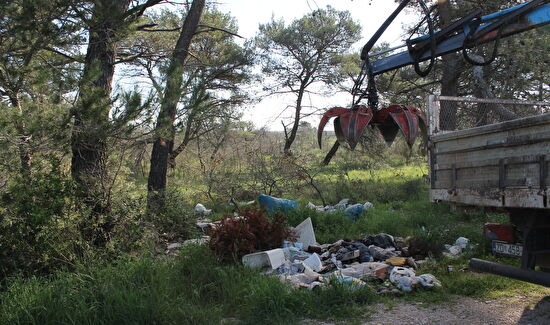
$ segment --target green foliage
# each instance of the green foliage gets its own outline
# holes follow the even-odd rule
[[[76,254],[79,244],[79,234],[74,217],[69,211],[72,205],[73,184],[55,166],[51,173],[37,173],[30,179],[17,178],[0,197],[0,248],[0,280],[5,277],[20,272],[24,274],[43,273],[59,267],[70,265],[77,258]]]
[[[287,27],[282,20],[278,21],[274,20],[267,24],[260,25],[260,32],[256,40],[258,48],[263,51],[262,58],[264,72],[272,76],[278,77],[280,85],[292,89],[301,83],[306,86],[318,79],[329,84],[336,84],[344,76],[338,73],[349,62],[338,58],[342,58],[351,45],[359,39],[361,27],[351,19],[349,11],[339,11],[329,6],[325,9],[319,9],[291,22]],[[302,70],[307,73],[299,74]]]
[[[169,233],[178,238],[189,238],[193,235],[196,234],[194,222],[195,220],[192,207],[188,204],[185,196],[177,189],[170,187],[165,191],[164,206],[161,211],[151,211],[147,217],[148,221],[152,222],[154,228],[161,233]],[[144,198],[142,198],[142,202],[144,205]]]
[[[32,235],[44,228],[56,217],[62,216],[70,205],[70,197],[72,193],[72,183],[61,174],[57,166],[49,173],[37,173],[30,179],[18,178],[0,197],[0,202],[4,208],[5,212],[15,218],[25,221],[25,227],[29,227],[24,231]]]

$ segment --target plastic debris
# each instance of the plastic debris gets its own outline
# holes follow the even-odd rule
[[[313,253],[308,258],[303,261],[303,264],[307,266],[312,269],[312,270],[317,272],[321,270],[323,267],[321,260],[318,254],[317,253]]]
[[[414,258],[403,254],[403,246],[408,241],[402,240],[397,245],[394,237],[383,233],[367,237],[361,240],[339,240],[331,244],[317,245],[311,219],[307,218],[295,228],[297,242],[284,241],[283,248],[275,250],[246,255],[243,259],[243,264],[255,267],[262,267],[266,269],[265,273],[277,276],[283,281],[290,283],[294,288],[304,288],[310,290],[335,283],[347,284],[352,288],[357,288],[363,286],[368,282],[381,294],[397,294],[414,290],[417,286],[432,287],[442,286],[440,282],[431,274],[415,275],[416,262]]]
[[[407,264],[407,258],[394,256],[386,260],[385,263],[386,263],[393,266],[402,266]]]
[[[195,244],[193,245],[202,245],[207,244],[210,240],[210,236],[201,236],[201,237],[193,239],[189,239],[184,241],[182,246],[184,247],[187,246]]]
[[[386,249],[373,245],[368,246],[370,254],[374,259],[375,260],[380,261],[384,261],[392,257],[396,256],[395,252],[388,249]]]
[[[373,204],[367,200],[364,204],[357,204],[349,205],[349,199],[346,198],[341,200],[337,204],[333,205],[328,205],[324,206],[320,205],[316,205],[310,201],[307,205],[308,208],[315,210],[319,212],[332,213],[340,211],[343,211],[347,217],[351,219],[352,221],[356,221],[359,216],[364,212],[373,207]]]
[[[349,202],[349,199],[347,198],[345,198],[341,200],[333,207],[337,210],[345,210]]]
[[[386,279],[389,267],[387,264],[378,262],[372,262],[370,263],[364,263],[352,265],[350,267],[340,270],[341,274],[344,275],[356,278],[361,279],[372,276],[381,279]]]
[[[462,252],[462,248],[458,246],[451,246],[448,250],[450,254],[454,255],[458,255]]]
[[[367,237],[362,241],[366,246],[374,245],[378,247],[385,248],[395,247],[396,246],[394,237],[390,235],[383,233],[381,233],[376,235]]]
[[[269,268],[273,270],[276,269],[285,263],[285,255],[283,249],[279,249],[281,248],[267,251],[254,253],[243,256],[242,261],[245,266],[252,267]]]
[[[463,237],[460,237],[456,240],[454,245],[444,245],[446,250],[443,254],[445,256],[451,258],[456,258],[460,256],[464,251],[472,247],[473,246],[467,238]]]
[[[408,268],[396,266],[391,270],[390,275],[390,282],[396,285],[398,289],[405,291],[412,291],[413,287],[419,280],[416,279],[414,271]]]
[[[303,244],[303,249],[306,250],[308,249],[310,245],[317,245],[312,223],[311,218],[307,218],[298,225],[293,229],[297,237],[297,241]]]
[[[206,209],[206,208],[203,204],[199,203],[194,208],[196,214],[202,215],[204,216],[208,216],[212,214],[212,210],[210,209]]]
[[[317,207],[316,205],[311,202],[308,202],[307,207],[307,208],[314,209],[314,211]]]
[[[462,249],[466,249],[468,247],[469,243],[469,239],[468,239],[464,237],[459,237],[455,242],[455,246],[457,246],[461,248]]]
[[[170,244],[167,247],[168,250],[179,248],[183,246],[183,244],[178,242]]]
[[[372,203],[368,201],[366,201],[363,205],[363,207],[365,211],[370,209],[374,207],[373,203]]]
[[[259,203],[261,208],[265,208],[270,214],[276,211],[283,211],[290,210],[298,208],[298,202],[286,199],[278,198],[263,194],[261,194],[258,198]]]
[[[344,211],[347,217],[353,221],[356,221],[359,216],[363,213],[364,209],[364,208],[362,204],[355,204],[347,207]]]
[[[440,287],[442,286],[440,281],[435,278],[436,277],[431,274],[423,274],[417,277],[421,285],[425,287]]]
[[[403,277],[398,279],[396,284],[398,289],[402,290],[403,291],[408,292],[412,291],[415,283],[413,279],[412,278],[404,277]]]

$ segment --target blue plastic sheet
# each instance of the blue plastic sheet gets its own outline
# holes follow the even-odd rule
[[[278,198],[263,194],[261,194],[258,198],[259,203],[261,207],[266,209],[270,213],[277,211],[284,211],[298,208],[298,202],[286,199]]]
[[[363,212],[364,211],[364,207],[363,204],[356,204],[348,206],[345,210],[345,213],[347,217],[353,221],[356,221]]]

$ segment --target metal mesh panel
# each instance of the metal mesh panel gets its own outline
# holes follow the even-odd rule
[[[550,112],[550,102],[543,102],[514,100],[492,99],[481,99],[466,97],[431,96],[428,100],[428,107],[430,118],[430,129],[431,133],[447,132],[471,128],[480,126],[502,122],[509,120],[542,114]]]

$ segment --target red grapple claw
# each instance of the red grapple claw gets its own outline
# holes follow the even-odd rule
[[[321,147],[322,132],[329,119],[333,117],[337,117],[334,124],[337,137],[340,142],[344,141],[348,143],[352,150],[355,148],[364,130],[373,118],[373,110],[363,105],[355,107],[352,109],[337,107],[329,109],[323,116],[320,122],[318,130],[318,138],[319,146]]]
[[[423,135],[426,136],[426,118],[423,112],[413,107],[408,107],[401,105],[391,105],[376,112],[374,120],[382,134],[389,147],[392,144],[398,132],[401,131],[408,145],[412,146],[418,135],[419,129]]]
[[[320,148],[323,130],[330,118],[336,117],[334,124],[336,136],[339,142],[347,142],[353,150],[356,146],[365,128],[371,123],[377,126],[389,147],[393,142],[400,130],[408,145],[412,146],[420,131],[425,141],[427,137],[427,120],[425,114],[416,108],[411,106],[397,105],[392,105],[375,112],[370,108],[363,105],[358,105],[351,109],[339,107],[330,108],[323,116],[318,127],[318,140]]]

